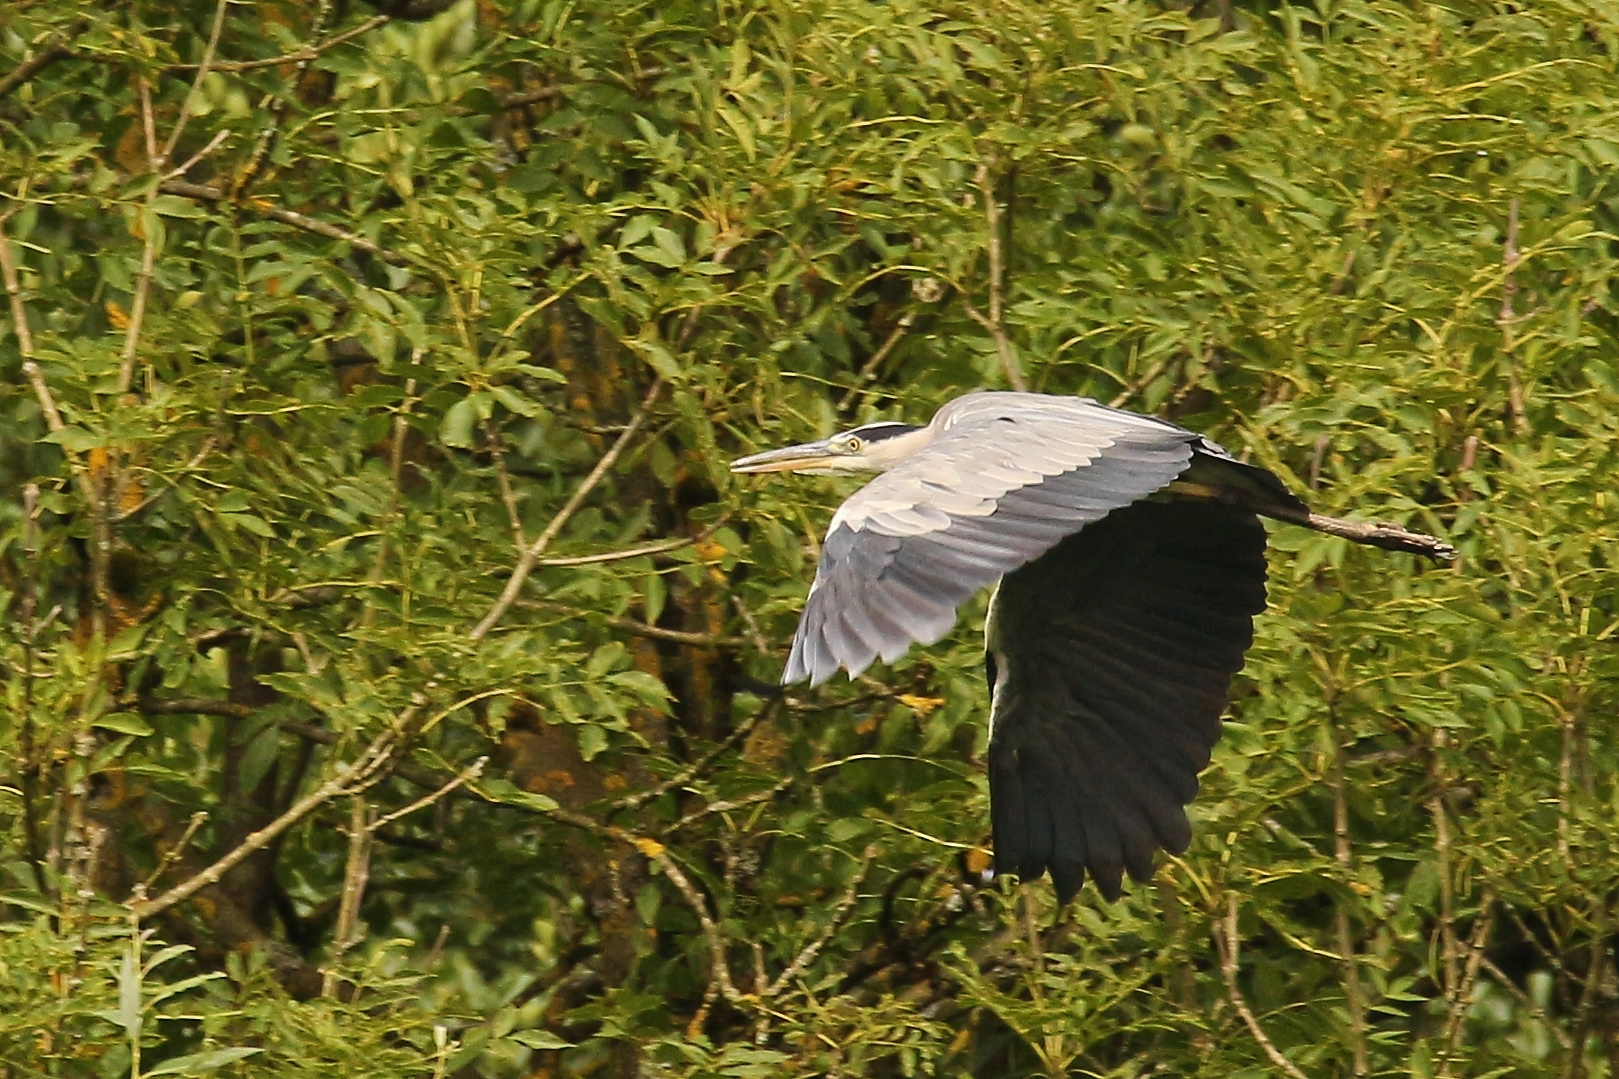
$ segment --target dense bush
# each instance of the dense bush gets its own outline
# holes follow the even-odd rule
[[[0,791],[0,1075],[1328,1075],[1611,1075],[1619,1071],[1614,635],[1619,632],[1616,317],[1619,13],[1603,0],[1261,3],[584,0],[107,5],[21,0],[0,27],[0,262],[9,299],[0,340],[0,732],[10,764]],[[729,476],[730,457],[882,416],[921,420],[959,391],[1019,383],[1171,416],[1278,472],[1325,513],[1393,519],[1452,538],[1464,555],[1445,569],[1283,526],[1273,529],[1271,600],[1194,814],[1194,847],[1111,906],[1090,890],[1059,911],[1046,883],[989,882],[979,604],[946,641],[854,682],[773,694],[822,531],[848,481]]]

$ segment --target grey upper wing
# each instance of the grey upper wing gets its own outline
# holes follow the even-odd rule
[[[841,667],[856,675],[879,657],[893,662],[913,643],[933,643],[953,626],[956,608],[978,590],[1032,560],[1085,525],[1164,487],[1186,468],[1200,437],[1167,423],[1106,408],[1084,399],[982,392],[953,400],[933,422],[943,429],[925,450],[873,480],[848,500],[834,516],[782,681],[823,683]]]

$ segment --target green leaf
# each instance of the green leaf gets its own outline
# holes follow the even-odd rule
[[[186,1076],[203,1074],[217,1070],[226,1065],[263,1052],[262,1048],[244,1047],[234,1047],[196,1053],[172,1059],[144,1073],[148,1078],[163,1075],[177,1075]]]
[[[471,395],[457,402],[446,411],[440,426],[440,439],[445,445],[457,448],[468,449],[473,446],[473,426],[477,419],[478,402],[473,399],[478,395]]]
[[[531,418],[546,414],[544,407],[525,397],[513,388],[502,385],[493,387],[490,391],[494,398],[515,414]]]
[[[101,716],[92,722],[92,726],[109,730],[122,734],[140,737],[151,735],[154,731],[147,721],[138,714],[127,712],[113,712]]]
[[[591,723],[585,723],[577,727],[578,746],[581,757],[588,762],[592,760],[604,750],[608,744],[607,734],[604,728],[597,724]]]
[[[42,437],[40,441],[59,445],[70,452],[79,453],[102,447],[105,443],[105,436],[92,433],[80,427],[69,425],[58,430],[48,433]]]
[[[575,1043],[569,1042],[550,1032],[542,1030],[527,1030],[513,1032],[506,1037],[510,1040],[533,1050],[561,1050],[574,1047]]]

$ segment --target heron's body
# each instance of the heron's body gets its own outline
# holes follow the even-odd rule
[[[1270,472],[1237,461],[1217,444],[1175,425],[1078,398],[984,391],[951,400],[926,427],[874,424],[820,442],[759,454],[733,463],[737,471],[881,472],[834,514],[782,680],[820,684],[841,668],[857,675],[878,658],[890,663],[915,643],[932,643],[951,630],[957,607],[981,588],[999,583],[986,629],[986,659],[992,693],[989,767],[996,866],[1030,880],[1049,870],[1063,900],[1076,892],[1088,870],[1106,896],[1117,897],[1124,871],[1140,882],[1150,878],[1155,850],[1183,851],[1191,838],[1185,811],[1219,734],[1228,685],[1252,639],[1252,619],[1265,605],[1265,534],[1257,512],[1307,523],[1315,520]]]

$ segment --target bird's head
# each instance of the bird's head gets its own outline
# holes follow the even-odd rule
[[[930,429],[892,421],[882,421],[861,426],[823,440],[771,450],[737,459],[729,465],[732,473],[759,473],[785,471],[814,474],[846,474],[883,472],[920,449],[931,437]]]

